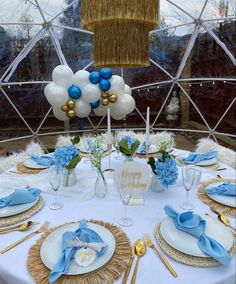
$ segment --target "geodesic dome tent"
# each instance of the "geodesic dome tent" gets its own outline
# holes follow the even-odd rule
[[[111,122],[114,128],[130,128],[139,130],[145,127],[145,117],[147,106],[150,106],[150,119],[152,131],[166,130],[187,135],[195,139],[202,137],[208,137],[231,146],[235,146],[236,128],[235,110],[236,78],[236,0],[197,0],[190,3],[186,0],[160,0],[160,26],[149,34],[150,42],[150,49],[149,58],[151,65],[145,68],[135,68],[113,69],[113,73],[122,76],[124,80],[132,89],[132,95],[136,103],[135,110],[122,120]],[[9,142],[34,138],[48,147],[45,137],[65,132],[100,130],[106,127],[106,120],[91,113],[89,117],[84,119],[76,118],[64,123],[55,118],[43,92],[44,88],[52,79],[52,71],[58,64],[67,64],[75,72],[81,69],[91,71],[95,69],[93,65],[93,34],[81,28],[80,23],[80,0],[63,0],[0,0],[0,107],[1,111],[0,124],[0,143],[6,146]]]

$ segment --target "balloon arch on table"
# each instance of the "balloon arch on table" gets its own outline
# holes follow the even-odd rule
[[[161,0],[161,25],[157,30],[150,32],[150,69],[118,70],[111,70],[107,68],[99,70],[92,70],[93,63],[91,59],[91,43],[92,33],[80,28],[79,1],[75,0],[65,1],[67,5],[63,6],[64,0],[60,0],[57,4],[48,4],[46,0],[36,1],[24,1],[18,0],[12,4],[12,10],[5,1],[6,9],[0,12],[0,64],[0,77],[0,97],[3,102],[0,106],[2,117],[9,111],[4,108],[4,104],[15,112],[30,134],[12,138],[6,137],[1,138],[0,143],[5,143],[19,139],[34,138],[40,141],[40,137],[70,132],[80,132],[76,129],[69,131],[42,131],[45,121],[53,114],[59,119],[64,121],[75,116],[86,119],[91,127],[83,131],[103,131],[102,125],[108,106],[111,110],[111,116],[115,119],[129,118],[129,114],[135,112],[136,126],[131,128],[137,130],[144,129],[138,126],[145,123],[145,110],[150,104],[153,109],[158,102],[160,106],[153,112],[151,118],[151,129],[155,131],[159,130],[198,133],[214,139],[236,139],[235,128],[230,127],[228,131],[219,130],[227,116],[231,124],[236,104],[235,90],[236,86],[235,31],[233,27],[236,21],[235,6],[235,1],[219,1],[205,0],[199,1],[189,7],[188,1]],[[40,95],[51,104],[35,130],[31,126],[22,110],[20,98],[18,94],[11,95],[11,90],[15,88],[24,95],[21,90],[25,90],[28,86],[32,86],[32,90],[38,86],[42,86]],[[44,64],[39,61],[35,72],[34,65],[38,58],[30,55],[36,46],[50,58],[49,38],[57,60],[53,64],[53,68],[44,76],[44,72],[39,70],[44,68]],[[162,125],[163,113],[168,116],[170,121],[175,119],[181,109],[181,120],[191,118],[192,112],[201,120],[202,128],[195,125],[183,124],[177,127],[170,126],[166,127]],[[191,91],[205,86],[209,89],[218,86],[225,92],[230,89],[228,94],[213,94],[208,96],[210,100],[214,97],[215,106],[204,113],[202,109],[208,104],[200,90],[196,97]],[[212,64],[209,70],[201,74],[201,67],[193,74],[196,67],[192,62],[196,62],[196,53],[200,62],[204,63],[208,48],[221,56],[216,57],[212,54]],[[82,55],[75,65],[73,59],[68,56],[68,46],[72,45]],[[19,80],[21,73],[25,72],[24,64],[30,65],[33,72],[28,74],[28,80]],[[227,72],[213,72],[215,65],[224,67]],[[214,122],[209,122],[208,118],[214,111],[217,117]],[[101,117],[97,123],[93,122],[90,113]],[[198,54],[201,39],[204,43],[203,53]],[[13,46],[13,42],[17,41],[17,36],[22,37],[22,41]],[[12,58],[12,62],[5,64],[4,58]],[[15,12],[15,22],[11,17],[10,10]],[[171,56],[165,53],[166,47],[172,51]],[[31,102],[32,98],[28,97],[28,108],[32,107]],[[130,71],[136,75],[130,81]],[[172,63],[176,57],[180,57],[180,61]],[[147,103],[154,92],[158,93]],[[71,41],[65,39],[69,32]],[[227,29],[227,37],[222,36]],[[137,85],[135,81],[143,83]],[[63,37],[59,31],[63,31]],[[220,112],[216,110],[220,106]],[[68,81],[63,81],[66,77]]]

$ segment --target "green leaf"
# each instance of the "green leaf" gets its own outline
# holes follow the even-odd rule
[[[121,146],[119,150],[121,150],[119,151],[126,155],[131,156],[131,151],[128,149],[122,147]]]
[[[150,165],[152,170],[155,175],[157,175],[155,164],[155,159],[152,157],[149,158],[147,163]]]
[[[66,167],[67,169],[71,169],[75,168],[78,163],[79,163],[82,158],[82,157],[78,155],[79,156],[77,156],[72,160],[71,161]]]
[[[133,155],[139,147],[140,145],[140,141],[136,140],[132,145],[131,148],[131,154]]]
[[[126,141],[122,140],[117,144],[119,144],[119,148],[122,153],[126,154],[131,155],[130,148],[129,150],[128,145]]]
[[[80,135],[76,136],[72,139],[71,140],[72,144],[74,145],[79,143],[80,141],[80,136],[78,136]]]

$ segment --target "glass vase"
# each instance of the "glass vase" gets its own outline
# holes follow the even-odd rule
[[[63,185],[64,187],[68,187],[72,186],[76,184],[76,176],[75,169],[70,169],[64,168],[63,175]]]
[[[108,189],[107,183],[105,177],[103,173],[98,171],[97,173],[97,177],[95,183],[95,195],[100,198],[104,198],[106,196]]]
[[[125,154],[125,162],[129,162],[134,161],[134,156],[133,155],[131,156],[126,156]]]
[[[153,175],[152,178],[151,182],[150,189],[155,192],[164,192],[167,188],[167,186],[162,185],[160,181],[157,179],[156,175]]]

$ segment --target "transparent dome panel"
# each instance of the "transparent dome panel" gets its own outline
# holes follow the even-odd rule
[[[235,19],[236,13],[236,1],[234,0],[208,0],[207,4],[203,13],[202,18],[204,20],[221,19],[225,19],[230,20],[230,18],[234,17]]]

